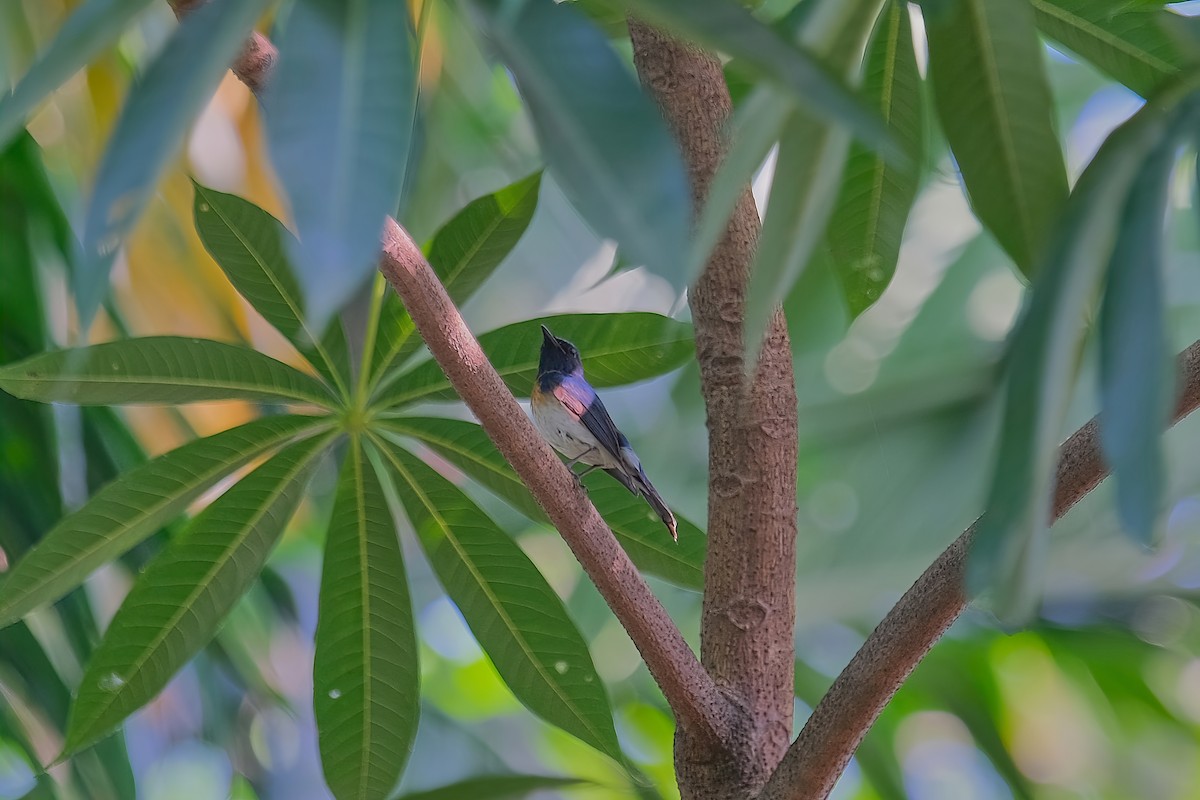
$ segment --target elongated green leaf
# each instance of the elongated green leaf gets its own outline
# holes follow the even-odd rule
[[[898,0],[890,0],[877,23],[866,55],[862,93],[867,102],[879,111],[893,136],[915,158],[907,165],[891,164],[858,142],[851,143],[840,190],[827,230],[828,246],[852,316],[856,316],[877,300],[894,275],[905,224],[917,193],[922,150],[925,140],[921,85],[907,6]]]
[[[459,304],[467,300],[501,263],[523,235],[536,209],[541,179],[540,171],[499,191],[472,201],[435,234],[427,253],[429,262],[451,298]],[[412,322],[397,295],[389,291],[384,299],[373,361],[373,375],[379,378],[400,366],[420,345]]]
[[[133,87],[110,138],[97,178],[85,221],[81,260],[76,276],[76,299],[83,328],[87,328],[103,297],[113,258],[152,194],[157,178],[177,147],[187,127],[205,103],[241,47],[250,30],[267,5],[269,0],[213,0],[187,16]]]
[[[463,800],[467,798],[474,800],[517,800],[537,791],[544,792],[568,788],[586,783],[583,779],[529,775],[494,775],[483,777],[472,778],[435,789],[402,795],[398,800]]]
[[[540,0],[511,4],[498,0],[474,0],[483,14],[491,41],[513,75],[529,109],[546,162],[575,207],[600,234],[616,239],[626,255],[672,283],[681,292],[686,286],[685,270],[691,218],[691,192],[683,160],[658,108],[643,92],[600,31],[569,5]]]
[[[319,455],[329,443],[328,434],[287,446],[207,507],[143,572],[115,615],[82,678],[67,730],[64,753],[70,754],[97,741],[162,690],[173,675],[212,638],[222,620],[253,583],[301,498]]]
[[[4,146],[23,125],[26,118],[40,102],[104,50],[112,46],[134,17],[149,4],[149,0],[88,0],[76,8],[35,63],[10,93],[0,98],[0,146]]]
[[[514,695],[537,715],[619,761],[621,757],[608,700],[586,645],[557,596],[522,550],[455,486],[404,449],[380,443],[394,476],[397,493],[438,578]]]
[[[929,46],[930,72],[939,116],[976,215],[1028,277],[1032,272],[1068,194],[1068,186],[1062,151],[1054,130],[1053,108],[1030,4],[1005,0],[926,0],[923,4]]]
[[[528,396],[536,374],[542,339],[540,327],[544,323],[558,336],[572,341],[581,351],[589,382],[596,386],[623,385],[663,374],[683,364],[692,354],[694,347],[690,325],[655,314],[637,312],[618,314],[574,314],[538,318],[503,327],[480,336],[479,341],[485,353],[511,390],[519,396]],[[456,395],[437,362],[427,361],[398,377],[390,388],[375,401],[376,407],[391,408],[420,399],[433,400],[453,399]]]
[[[1109,136],[1080,179],[1064,212],[1058,234],[1044,253],[1029,303],[1010,341],[1000,446],[985,513],[978,523],[967,573],[968,587],[973,593],[995,586],[997,614],[1007,622],[1021,622],[1033,609],[1037,572],[1048,524],[1059,433],[1076,373],[1084,317],[1096,297],[1105,268],[1111,256],[1127,195],[1149,153],[1161,143],[1169,130],[1180,99],[1193,87],[1178,83],[1171,92],[1146,106]]]
[[[144,403],[175,403],[242,398],[293,401],[328,406],[333,398],[322,384],[311,377],[283,363],[251,349],[210,340],[178,337],[144,337],[46,353],[0,368],[0,388],[18,397],[46,402],[64,402],[88,405]]]
[[[326,542],[315,643],[313,704],[317,722],[322,764],[327,783],[337,798],[385,798],[394,788],[411,751],[419,717],[418,654],[413,616],[399,541],[383,489],[358,437],[354,437],[342,468]]]
[[[340,385],[349,372],[349,358],[344,337],[327,335],[319,338],[305,323],[303,294],[286,256],[288,242],[294,238],[281,222],[259,207],[237,196],[216,191],[193,181],[195,226],[202,243],[240,294],[274,327],[290,341],[335,387]],[[340,332],[336,321],[330,328],[330,333]]]
[[[747,292],[744,336],[751,362],[756,360],[761,342],[772,314],[791,290],[823,236],[836,198],[849,142],[849,131],[800,109],[786,121],[781,137],[767,210]],[[833,68],[853,78],[859,72],[860,56],[879,7],[877,0],[865,0],[855,3],[822,4],[808,14],[801,28],[804,39],[828,54]],[[827,5],[831,10],[819,14]]]
[[[661,23],[665,27],[738,59],[742,64],[790,91],[796,101],[814,116],[846,128],[858,137],[892,157],[903,159],[905,155],[890,137],[878,116],[865,106],[841,80],[810,52],[788,42],[775,31],[759,22],[740,4],[731,0],[694,0],[688,3],[677,3],[672,0],[609,0],[612,4],[623,8],[641,18]]]
[[[314,327],[319,331],[376,268],[385,218],[396,209],[404,181],[416,98],[416,73],[407,5],[389,0],[297,0],[281,26],[279,37],[280,58],[275,68],[265,104],[267,138],[273,163],[289,198],[301,246],[292,249]]]
[[[43,604],[57,599],[82,582],[96,568],[129,550],[177,516],[220,479],[264,453],[300,435],[311,433],[324,422],[319,418],[299,416],[267,417],[187,444],[127,472],[95,494],[85,505],[62,519],[0,582],[0,627],[7,626]]]
[[[679,541],[671,541],[660,520],[649,508],[644,499],[633,495],[613,479],[597,472],[583,478],[590,498],[630,557],[641,570],[686,588],[699,589],[703,587],[703,565],[706,549],[706,536],[695,524],[677,515]],[[546,521],[546,515],[479,425],[459,420],[431,417],[399,417],[379,424],[388,431],[418,439],[474,479],[535,521]]]
[[[1170,135],[1147,160],[1129,193],[1110,263],[1100,319],[1100,442],[1106,463],[1111,467],[1116,486],[1116,506],[1124,527],[1137,541],[1148,546],[1153,543],[1156,523],[1163,500],[1165,466],[1160,437],[1167,424],[1175,394],[1175,368],[1169,348],[1164,305],[1164,223],[1168,207],[1171,172],[1176,160],[1177,143]]]
[[[1167,31],[1167,24],[1176,16],[1157,3],[1134,4],[1126,0],[1030,0],[1038,26],[1042,32],[1142,96],[1147,96],[1167,78],[1185,67],[1187,62]]]

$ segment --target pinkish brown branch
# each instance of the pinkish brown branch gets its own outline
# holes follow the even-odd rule
[[[822,800],[826,798],[867,732],[907,677],[967,606],[963,583],[966,555],[975,529],[973,525],[949,546],[918,579],[880,623],[826,693],[761,794],[759,800]],[[1100,452],[1097,419],[1092,419],[1061,445],[1051,519],[1059,519],[1109,474]],[[1194,343],[1178,356],[1182,393],[1172,421],[1177,422],[1200,406],[1200,342]]]

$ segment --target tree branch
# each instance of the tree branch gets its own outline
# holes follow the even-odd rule
[[[753,197],[746,186],[721,239],[689,295],[709,433],[709,485],[708,548],[701,633],[702,660],[718,684],[744,712],[732,763],[700,763],[683,736],[676,743],[677,771],[684,797],[748,797],[760,788],[787,748],[793,720],[797,434],[797,407],[790,342],[781,309],[773,315],[752,380],[746,381],[744,323],[747,284],[761,225]],[[658,101],[679,142],[690,173],[696,210],[702,207],[726,149],[725,128],[733,108],[719,59],[631,18],[629,25],[635,64],[642,82]]]
[[[760,800],[822,800],[827,797],[867,731],[908,676],[966,607],[967,601],[963,588],[965,560],[975,528],[973,524],[930,565],[875,629],[828,690],[760,795]],[[1109,475],[1100,450],[1098,421],[1094,417],[1061,445],[1051,520],[1057,520]],[[1194,343],[1179,355],[1181,396],[1173,417],[1173,424],[1200,407],[1200,342]]]
[[[396,221],[388,217],[384,227],[380,270],[404,303],[420,335],[454,387],[550,518],[634,643],[674,713],[678,724],[710,749],[724,749],[731,734],[733,709],[694,655],[674,623],[567,468],[534,427],[487,358],[418,246]],[[270,40],[256,33],[231,69],[256,95],[265,86],[277,52]],[[177,14],[183,14],[204,0],[173,0]]]

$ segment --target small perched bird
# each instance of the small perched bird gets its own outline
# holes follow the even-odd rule
[[[581,477],[596,468],[602,469],[621,483],[635,495],[644,497],[677,541],[677,524],[674,516],[646,475],[627,438],[620,432],[597,394],[585,378],[580,353],[572,343],[554,336],[546,327],[542,325],[543,338],[538,373],[530,397],[535,426],[554,448],[567,458],[569,467],[579,462],[590,466],[576,477]]]

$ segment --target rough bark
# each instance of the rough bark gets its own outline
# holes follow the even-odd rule
[[[867,731],[908,676],[966,607],[967,598],[963,590],[966,555],[975,529],[973,525],[949,546],[922,575],[879,624],[822,699],[762,793],[760,800],[823,800],[833,788]],[[1060,448],[1051,522],[1060,518],[1109,474],[1100,450],[1098,421],[1094,418],[1068,438]],[[1200,406],[1200,341],[1178,355],[1181,393],[1172,422],[1177,422]]]
[[[708,546],[701,632],[702,663],[742,713],[735,749],[714,762],[709,751],[696,749],[686,730],[678,732],[676,746],[677,774],[684,799],[753,797],[786,750],[792,725],[795,600],[794,585],[796,524],[797,408],[790,344],[782,311],[775,311],[755,370],[745,369],[743,335],[747,284],[760,228],[758,213],[748,187],[739,200],[725,233],[689,294],[709,433],[709,481]],[[629,27],[638,75],[661,107],[678,140],[690,173],[696,210],[701,208],[726,149],[725,126],[733,109],[719,60],[712,55],[631,19]]]

